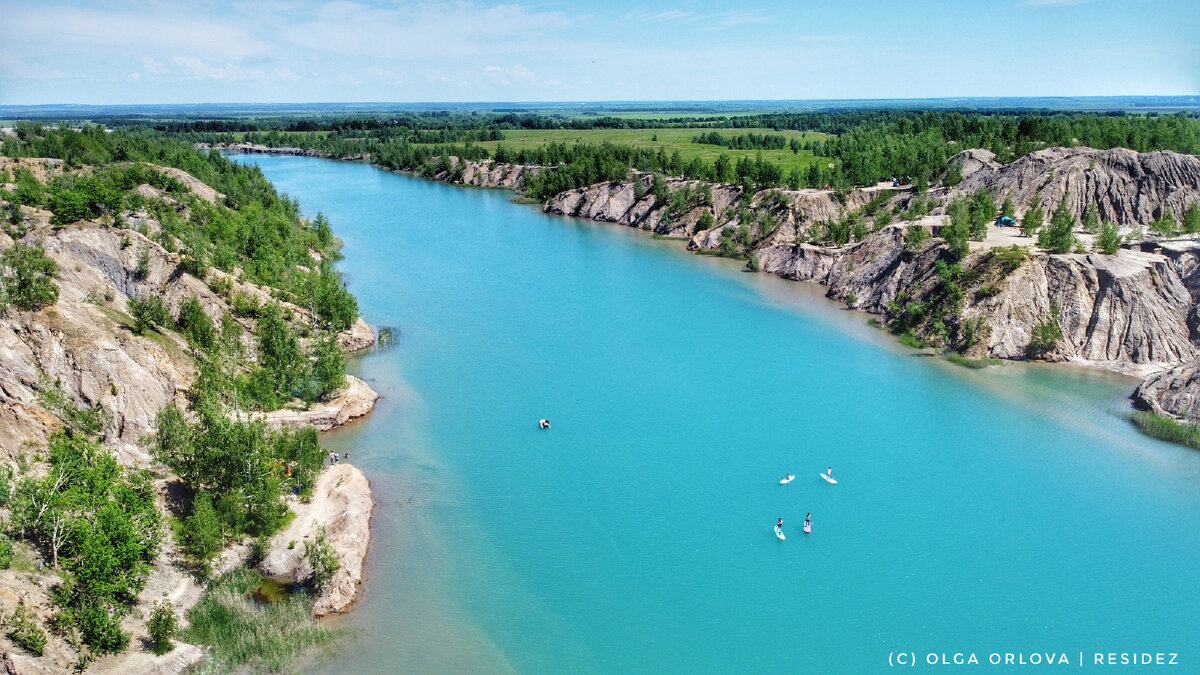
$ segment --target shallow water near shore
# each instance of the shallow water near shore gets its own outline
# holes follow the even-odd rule
[[[512,202],[508,191],[468,190],[396,175],[360,163],[246,155],[309,216],[323,210],[345,243],[342,267],[369,323],[400,327],[396,348],[354,360],[351,369],[384,396],[373,415],[325,438],[367,472],[378,500],[364,591],[357,609],[339,621],[356,635],[324,668],[329,672],[878,672],[894,651],[927,654],[1066,652],[1073,666],[1099,652],[1179,652],[1179,663],[1200,669],[1200,586],[1191,577],[1200,553],[1200,453],[1142,437],[1121,416],[1135,382],[1121,376],[1069,368],[1011,364],[973,372],[909,350],[821,296],[821,289],[742,272],[738,264],[683,253],[681,242],[657,241],[628,228],[549,216]],[[830,487],[817,475],[831,464],[839,484]],[[782,516],[788,540],[776,540],[771,526]],[[799,528],[811,511],[813,533]]]

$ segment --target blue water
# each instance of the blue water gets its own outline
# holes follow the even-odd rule
[[[343,623],[357,635],[326,667],[331,672],[877,672],[895,651],[929,654],[1067,652],[1073,665],[1097,652],[1176,652],[1192,670],[1200,665],[1200,585],[1192,578],[1200,551],[1200,453],[1142,438],[1120,416],[1134,382],[1110,374],[1015,364],[971,372],[907,350],[810,287],[743,272],[738,264],[683,253],[679,242],[658,241],[626,228],[543,215],[501,191],[462,189],[396,175],[367,166],[306,158],[249,156],[310,215],[323,210],[345,243],[343,269],[369,323],[400,328],[397,348],[355,360],[352,368],[385,396],[372,416],[326,438],[369,475],[378,499],[364,598]],[[840,484],[829,487],[817,475],[830,464]],[[776,541],[771,526],[784,519],[787,542]],[[788,486],[777,482],[788,471],[799,476]],[[538,431],[540,417],[551,419],[552,431]],[[799,529],[811,511],[813,534]]]

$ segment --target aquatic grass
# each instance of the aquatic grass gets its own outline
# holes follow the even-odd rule
[[[1169,417],[1146,411],[1137,411],[1130,415],[1131,422],[1143,433],[1154,438],[1187,446],[1196,449],[1200,449],[1200,425],[1178,421]]]
[[[900,343],[915,349],[922,349],[926,347],[926,344],[912,332],[906,332],[899,335],[898,339]]]
[[[202,599],[189,613],[190,625],[180,636],[184,641],[211,646],[210,659],[200,668],[201,672],[226,672],[242,670],[280,672],[305,651],[315,647],[329,647],[340,634],[313,622],[309,615],[311,597],[305,593],[281,595],[275,593],[263,594],[275,597],[274,601],[267,603],[256,602],[248,596],[264,585],[264,579],[255,572],[243,568],[226,574],[213,582]]]
[[[982,359],[975,359],[964,356],[956,352],[949,351],[944,354],[944,358],[951,363],[967,368],[974,369],[981,369],[996,365],[1000,365],[1002,361],[995,359],[986,358]]]

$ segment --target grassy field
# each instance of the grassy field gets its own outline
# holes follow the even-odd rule
[[[742,157],[754,159],[760,151],[764,159],[782,167],[785,172],[795,168],[803,170],[816,160],[810,151],[801,150],[797,155],[789,149],[775,150],[734,150],[714,145],[692,143],[692,138],[699,134],[715,131],[727,137],[750,133],[780,135],[805,141],[825,140],[829,135],[815,132],[779,131],[768,129],[721,129],[676,128],[668,129],[518,130],[505,130],[503,141],[491,141],[478,144],[492,152],[501,144],[509,151],[534,148],[556,143],[571,145],[582,143],[598,144],[604,142],[654,149],[663,148],[668,155],[678,150],[685,161],[698,157],[711,164],[720,154],[725,153],[735,162]]]

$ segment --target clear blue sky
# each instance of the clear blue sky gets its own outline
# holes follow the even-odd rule
[[[730,3],[697,1],[643,2],[409,2],[404,0],[211,2],[203,0],[0,0],[0,104],[369,101],[533,101],[865,98],[1050,95],[1200,94],[1200,0],[798,0]]]

